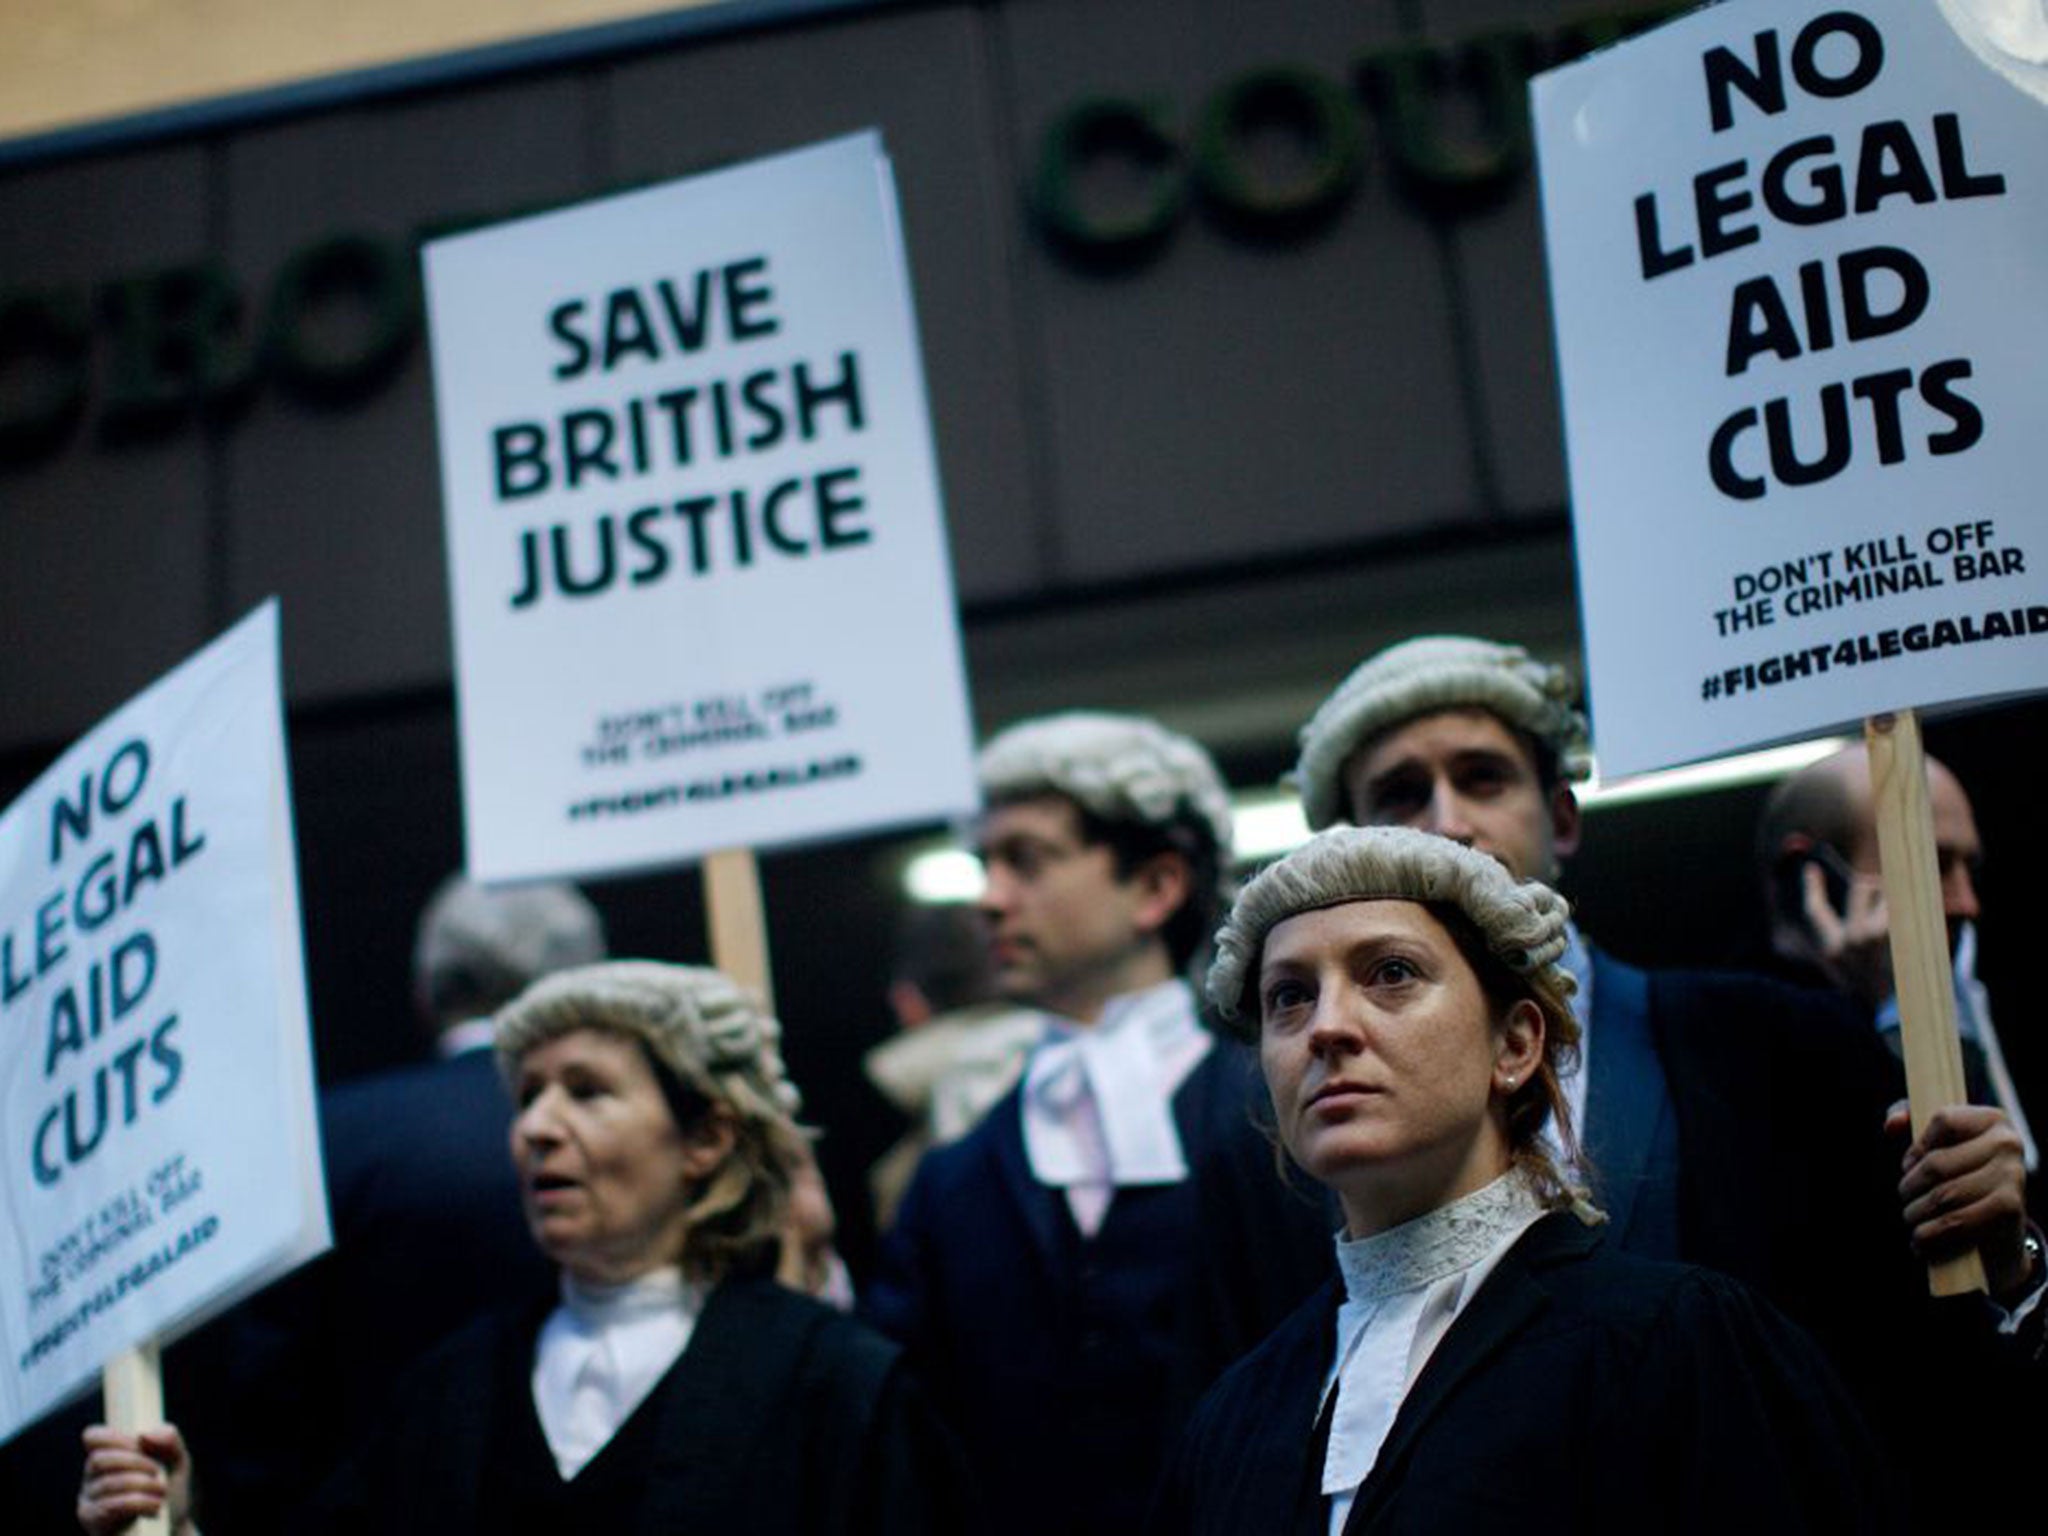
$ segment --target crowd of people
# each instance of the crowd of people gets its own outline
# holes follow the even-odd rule
[[[2027,1205],[2037,1147],[1974,970],[1976,824],[1960,784],[1936,765],[1931,796],[1973,1098],[1908,1127],[1865,764],[1850,752],[1788,780],[1765,813],[1758,856],[1779,976],[1641,970],[1582,934],[1553,886],[1578,845],[1590,740],[1566,673],[1509,644],[1443,635],[1396,644],[1360,664],[1302,728],[1295,782],[1314,835],[1235,894],[1228,788],[1200,745],[1141,717],[1072,712],[1012,725],[982,749],[977,943],[926,935],[897,1007],[911,1030],[869,1069],[918,1120],[877,1181],[891,1215],[874,1274],[847,1277],[773,1017],[715,970],[602,958],[602,937],[567,892],[508,916],[487,892],[444,895],[445,986],[422,1005],[448,1032],[449,1060],[326,1100],[336,1252],[241,1320],[247,1411],[206,1441],[171,1426],[87,1430],[77,1517],[96,1536],[162,1513],[176,1536],[244,1530],[1244,1532],[1921,1529],[1999,1517],[2044,1421],[2048,1271]],[[489,1153],[460,1168],[403,1154],[408,1117],[464,1117]],[[1973,1249],[1989,1293],[1933,1299],[1925,1263]],[[475,1225],[428,1243],[393,1226],[408,1209]],[[311,1371],[332,1387],[321,1421],[280,1407]]]

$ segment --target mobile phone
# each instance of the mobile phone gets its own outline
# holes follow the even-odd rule
[[[1819,866],[1823,876],[1825,899],[1837,916],[1846,917],[1850,891],[1855,875],[1841,855],[1832,845],[1816,842],[1799,854],[1782,860],[1779,867],[1779,905],[1781,912],[1793,915],[1802,926],[1811,927],[1806,915],[1805,870],[1809,865]]]

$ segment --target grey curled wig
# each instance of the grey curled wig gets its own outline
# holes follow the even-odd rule
[[[735,1127],[735,1152],[694,1191],[680,1262],[694,1278],[714,1280],[736,1265],[773,1251],[787,1206],[792,1168],[808,1136],[794,1118],[801,1100],[787,1077],[779,1048],[780,1026],[754,995],[715,969],[630,960],[595,964],[557,972],[534,984],[497,1014],[495,1048],[502,1073],[515,1084],[523,1056],[548,1041],[581,1029],[609,1033],[637,1041],[688,1100],[726,1109]]]
[[[1559,1080],[1575,1061],[1580,1032],[1569,1001],[1577,984],[1559,962],[1567,947],[1568,903],[1553,890],[1537,881],[1518,882],[1497,860],[1436,835],[1399,827],[1338,827],[1319,834],[1248,882],[1218,935],[1205,990],[1220,1015],[1241,1037],[1256,1041],[1259,1025],[1255,993],[1264,941],[1275,925],[1299,914],[1358,901],[1393,899],[1420,903],[1438,916],[1473,966],[1488,998],[1497,1008],[1523,995],[1539,1006],[1546,1026],[1542,1064],[1507,1100],[1507,1130],[1514,1161],[1529,1175],[1547,1204],[1565,1204],[1578,1197],[1542,1146],[1542,1130],[1551,1122],[1570,1161],[1581,1160]]]
[[[1571,703],[1575,690],[1565,669],[1536,660],[1523,648],[1465,636],[1426,636],[1400,643],[1375,654],[1350,673],[1299,732],[1300,756],[1292,777],[1311,828],[1323,828],[1345,819],[1344,767],[1351,757],[1379,735],[1439,710],[1482,708],[1526,734],[1554,759],[1558,774],[1566,784],[1583,780],[1592,769],[1586,719]]]
[[[977,758],[977,774],[985,798],[994,803],[1047,793],[1062,794],[1101,819],[1163,828],[1183,820],[1201,827],[1226,860],[1232,845],[1232,820],[1228,789],[1207,752],[1192,740],[1143,717],[1079,711],[1034,718],[1004,730],[986,744]]]

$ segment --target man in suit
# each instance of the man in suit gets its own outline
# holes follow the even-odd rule
[[[1743,975],[1646,971],[1607,956],[1573,930],[1565,962],[1577,982],[1584,1065],[1564,1086],[1615,1241],[1634,1253],[1698,1263],[1744,1279],[1813,1332],[1883,1427],[1927,1420],[1925,1391],[1953,1380],[2004,1383],[2011,1356],[1990,1341],[1994,1329],[2019,1329],[2039,1309],[2044,1271],[2006,1209],[2023,1199],[2009,1124],[1943,1109],[1900,1161],[1904,1116],[1897,1071],[1863,1018],[1836,998]],[[1551,880],[1578,845],[1582,825],[1571,785],[1591,769],[1588,736],[1567,674],[1518,648],[1464,636],[1406,640],[1362,662],[1303,727],[1296,777],[1309,823],[1403,824],[1439,833],[1492,854],[1519,877]],[[1929,1320],[1918,1311],[1926,1289],[1899,1234],[1902,1210],[1914,1247],[1929,1256],[1973,1245],[1983,1254],[1997,1309]],[[1939,1362],[1941,1350],[1970,1352],[1972,1363]]]
[[[1866,750],[1856,744],[1793,773],[1773,791],[1760,821],[1757,854],[1764,885],[1773,960],[1784,973],[1842,993],[1870,1018],[1895,1055],[1900,1052],[1898,1008],[1892,981],[1889,924],[1881,878],[1870,767]],[[1977,875],[1984,849],[1971,800],[1953,772],[1931,756],[1927,761],[1928,791],[1940,893],[1954,972],[1957,1017],[1972,1104],[2000,1108],[2011,1122],[2015,1147],[2029,1175],[2039,1174],[2038,1150],[2022,1095],[2006,1062],[1985,989],[1975,976],[1976,926],[1980,913]]]
[[[1213,924],[1231,830],[1226,786],[1200,746],[1139,717],[1070,713],[1026,722],[988,742],[977,764],[986,806],[977,834],[988,883],[981,902],[1000,992],[1043,1013],[1043,1035],[1020,1084],[968,1136],[927,1154],[904,1201],[867,1301],[871,1320],[906,1343],[959,1433],[1001,1531],[1126,1532],[1141,1522],[1157,1470],[1196,1391],[1282,1317],[1330,1269],[1330,1222],[1318,1202],[1287,1190],[1251,1120],[1257,1077],[1246,1055],[1203,1027],[1186,975]]]

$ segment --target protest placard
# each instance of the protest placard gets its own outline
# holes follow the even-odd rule
[[[1594,720],[1603,773],[1625,774],[1816,732],[1880,712],[2038,689],[2048,677],[2048,516],[2035,463],[2048,433],[2048,107],[1950,23],[1978,1],[1729,0],[1537,79],[1533,94]]]
[[[325,1248],[329,1240],[314,1113],[297,886],[280,704],[277,607],[273,601],[153,686],[72,746],[0,819],[0,1206],[10,1238],[0,1279],[0,1440],[89,1386],[107,1358],[142,1341],[182,1331]]]
[[[974,804],[966,694],[926,402],[892,177],[878,135],[862,133],[769,159],[437,241],[425,253],[452,595],[469,872],[483,880],[593,874],[955,815]]]

